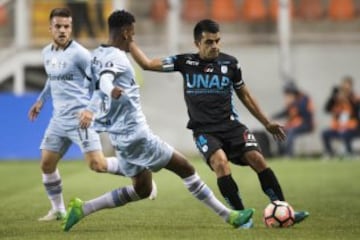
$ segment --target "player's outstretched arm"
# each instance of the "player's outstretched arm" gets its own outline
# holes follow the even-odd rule
[[[162,60],[160,59],[149,59],[145,54],[137,45],[135,42],[131,42],[130,45],[130,52],[135,61],[140,65],[142,69],[146,70],[157,71],[163,71],[163,67]]]
[[[283,128],[284,127],[279,124],[274,122],[270,122],[270,121],[263,112],[255,100],[250,93],[245,85],[242,86],[242,87],[236,90],[237,95],[238,97],[255,118],[259,120],[267,130],[268,131],[273,135],[276,140],[284,141],[286,139],[286,135]]]

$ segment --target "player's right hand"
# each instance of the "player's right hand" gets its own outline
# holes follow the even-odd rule
[[[119,99],[123,93],[124,91],[123,89],[117,86],[116,86],[112,89],[111,96],[113,99]]]
[[[42,101],[38,101],[33,104],[33,105],[30,109],[28,113],[28,117],[30,121],[34,121],[38,116],[40,112],[43,105],[43,102]]]
[[[79,118],[80,124],[79,122],[80,128],[86,129],[84,128],[88,128],[91,124],[93,119],[94,114],[90,111],[88,110],[84,110],[79,114]]]
[[[268,131],[269,132],[271,133],[276,141],[285,141],[286,139],[286,134],[283,126],[275,122],[270,122],[265,126]]]

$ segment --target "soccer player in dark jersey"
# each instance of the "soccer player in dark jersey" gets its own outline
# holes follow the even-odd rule
[[[248,89],[243,79],[241,70],[235,57],[220,52],[220,31],[218,23],[211,20],[206,19],[197,23],[194,29],[194,38],[198,53],[188,54],[181,54],[160,59],[149,59],[135,43],[131,42],[130,52],[139,65],[146,70],[168,72],[179,71],[182,75],[184,82],[183,86],[184,94],[190,120],[187,127],[192,130],[196,145],[210,167],[216,173],[218,186],[222,195],[233,209],[244,209],[238,187],[231,174],[230,162],[236,165],[248,165],[257,173],[262,189],[271,201],[278,200],[285,201],[284,195],[275,174],[265,161],[255,137],[244,124],[240,122],[232,101],[234,91],[240,100],[255,118],[257,118],[276,140],[285,141],[286,135],[282,126],[275,122],[271,122],[265,115]],[[302,211],[295,214],[295,222],[297,223],[305,219],[310,213]],[[254,225],[249,221],[249,227]]]

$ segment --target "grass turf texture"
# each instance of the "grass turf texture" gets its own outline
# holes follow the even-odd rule
[[[338,161],[324,162],[317,160],[308,160],[297,159],[289,161],[277,160],[268,162],[277,174],[287,198],[295,209],[305,209],[311,212],[310,217],[304,222],[289,229],[267,229],[262,222],[262,212],[268,201],[262,192],[256,175],[247,167],[233,167],[233,175],[239,184],[246,207],[254,207],[257,211],[254,216],[255,228],[248,230],[236,230],[226,224],[217,216],[191,196],[177,177],[165,170],[153,175],[159,189],[158,198],[154,201],[146,200],[130,204],[124,207],[98,212],[85,218],[68,233],[62,232],[59,222],[38,222],[37,218],[45,214],[50,207],[42,185],[38,162],[20,161],[0,162],[0,176],[1,180],[0,191],[1,200],[0,223],[0,239],[102,239],[224,239],[360,239],[360,189],[358,183],[360,175],[360,161]],[[65,203],[72,197],[77,196],[85,200],[95,197],[119,186],[130,184],[130,179],[91,172],[83,161],[64,161],[59,165],[63,181]],[[212,188],[219,199],[223,200],[217,188],[214,175],[200,159],[191,160],[204,181]]]

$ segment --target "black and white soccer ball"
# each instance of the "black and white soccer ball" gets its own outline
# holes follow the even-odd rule
[[[295,221],[294,211],[291,205],[288,203],[284,201],[274,201],[270,203],[269,203],[264,210],[263,219],[264,224],[265,223],[266,227],[273,228],[285,228],[289,227],[293,225]]]

